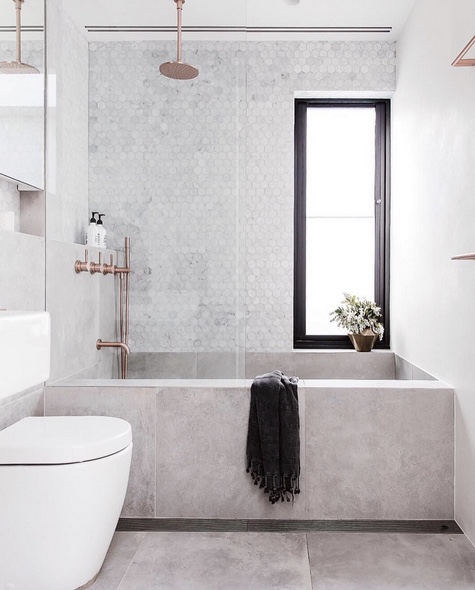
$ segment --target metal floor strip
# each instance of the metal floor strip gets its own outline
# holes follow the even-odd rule
[[[353,532],[386,533],[463,534],[463,532],[454,520],[278,520],[256,519],[207,519],[185,518],[120,518],[116,530],[122,532],[266,532]]]

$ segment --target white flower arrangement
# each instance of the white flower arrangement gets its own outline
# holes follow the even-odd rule
[[[330,320],[336,322],[338,326],[346,329],[353,334],[362,334],[367,330],[371,330],[374,334],[378,335],[381,341],[385,329],[379,320],[381,317],[381,309],[375,303],[364,298],[361,300],[356,296],[345,293],[342,305],[329,314],[334,317]]]

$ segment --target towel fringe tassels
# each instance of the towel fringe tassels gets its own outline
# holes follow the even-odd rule
[[[264,493],[269,494],[269,500],[273,505],[279,501],[283,502],[285,501],[294,503],[295,495],[300,494],[299,476],[295,475],[291,475],[282,477],[274,475],[265,475],[263,472],[263,466],[261,462],[248,458],[247,463],[246,472],[251,474],[254,485],[258,485],[260,489],[264,488]]]

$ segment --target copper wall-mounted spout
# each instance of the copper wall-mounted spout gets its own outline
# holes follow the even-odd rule
[[[103,348],[121,348],[124,353],[128,355],[130,352],[128,345],[122,342],[111,342],[103,341],[99,338],[96,343],[96,348],[99,350]]]

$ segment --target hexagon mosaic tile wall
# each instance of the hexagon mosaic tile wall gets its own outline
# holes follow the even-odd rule
[[[200,68],[200,76],[191,82],[172,81],[158,74],[158,64],[174,59],[174,42],[116,42],[90,44],[89,160],[90,208],[104,212],[110,247],[121,248],[124,235],[132,238],[133,275],[131,297],[131,346],[135,352],[172,351],[233,351],[244,346],[249,351],[292,351],[293,258],[293,135],[294,93],[302,91],[389,91],[395,88],[395,44],[368,42],[184,42],[183,51],[187,61]]]

